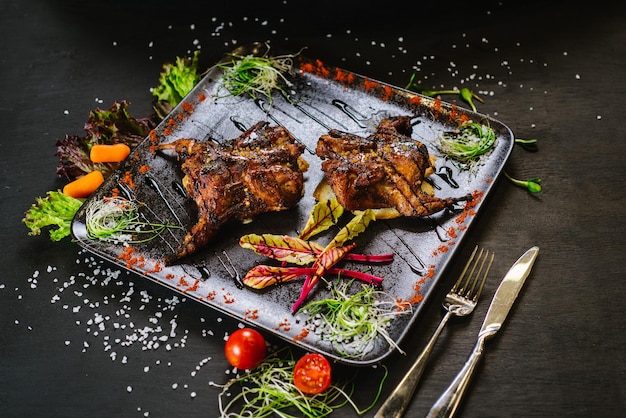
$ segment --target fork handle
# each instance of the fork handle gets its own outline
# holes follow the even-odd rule
[[[406,410],[411,400],[427,364],[429,358],[440,334],[451,316],[449,310],[444,316],[425,347],[422,352],[397,386],[375,414],[375,418],[400,418]]]
[[[480,335],[468,359],[455,378],[435,403],[427,415],[426,418],[435,418],[452,417],[455,413],[468,386],[471,378],[484,352],[484,348],[486,337]]]

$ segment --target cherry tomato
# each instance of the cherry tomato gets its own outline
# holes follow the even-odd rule
[[[232,366],[242,370],[249,370],[258,366],[264,359],[266,352],[266,343],[264,337],[256,330],[249,328],[241,328],[231,334],[227,340],[225,346],[225,355],[227,360]]]
[[[331,385],[331,366],[329,362],[323,355],[315,353],[309,353],[300,358],[294,367],[294,384],[299,390],[306,394],[314,395],[325,391]]]

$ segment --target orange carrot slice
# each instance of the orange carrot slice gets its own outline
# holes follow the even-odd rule
[[[131,151],[129,146],[121,143],[108,145],[106,144],[97,144],[93,145],[90,151],[90,158],[93,163],[111,163],[120,162],[127,158]]]
[[[63,193],[74,198],[84,198],[90,196],[104,181],[104,176],[99,170],[95,170],[65,185],[63,189]]]

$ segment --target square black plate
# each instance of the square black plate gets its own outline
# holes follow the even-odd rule
[[[364,136],[369,135],[384,117],[412,114],[415,121],[412,137],[426,144],[430,153],[438,157],[435,170],[450,169],[455,187],[436,174],[429,177],[435,185],[435,195],[442,197],[460,197],[472,192],[477,196],[472,207],[460,206],[459,211],[445,211],[423,219],[376,220],[356,239],[358,252],[368,254],[395,253],[394,261],[385,265],[347,266],[383,277],[382,289],[397,300],[412,302],[412,311],[393,320],[388,330],[392,339],[398,344],[419,317],[421,308],[450,261],[507,160],[514,145],[514,137],[509,128],[497,120],[436,99],[424,96],[298,55],[294,59],[295,76],[290,77],[289,102],[280,94],[274,94],[273,100],[228,96],[220,83],[221,70],[214,66],[202,80],[81,207],[73,222],[72,234],[82,247],[142,276],[255,327],[261,328],[305,349],[319,352],[344,363],[363,365],[379,361],[395,350],[381,337],[363,353],[343,353],[331,343],[305,328],[305,318],[293,315],[291,308],[299,294],[303,281],[299,280],[258,291],[242,287],[239,281],[253,265],[268,262],[249,250],[239,247],[239,237],[250,233],[297,234],[303,227],[315,202],[312,192],[323,177],[320,168],[321,161],[314,152],[318,138],[332,128]],[[196,221],[195,203],[182,192],[180,162],[150,153],[153,142],[170,142],[182,137],[221,141],[237,137],[246,129],[261,120],[284,126],[307,147],[303,155],[310,165],[305,175],[305,196],[296,208],[283,212],[262,214],[246,225],[229,225],[203,250],[173,266],[164,266],[162,257],[174,251],[186,232]],[[117,193],[142,203],[142,216],[149,220],[180,225],[183,229],[169,229],[152,241],[130,247],[91,239],[86,236],[85,214],[94,201]],[[441,132],[455,129],[465,120],[488,124],[497,134],[496,146],[484,163],[473,173],[458,169],[439,154],[434,141]],[[265,44],[251,44],[232,51],[238,55],[262,55],[267,52]],[[319,284],[308,300],[322,298],[329,290]],[[323,245],[335,235],[331,232],[318,238]]]

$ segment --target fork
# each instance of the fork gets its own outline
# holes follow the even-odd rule
[[[481,293],[495,255],[481,248],[476,259],[475,257],[478,251],[478,246],[476,246],[463,270],[455,283],[444,299],[442,305],[446,312],[437,328],[422,352],[397,386],[376,413],[375,418],[399,418],[404,414],[411,400],[438,338],[451,316],[466,317],[473,312]]]

